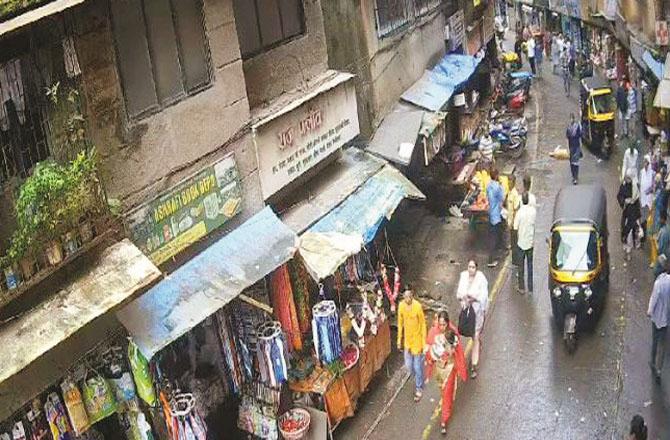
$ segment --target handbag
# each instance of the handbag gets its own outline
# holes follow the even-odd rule
[[[459,315],[458,328],[459,332],[462,336],[469,337],[473,337],[475,333],[476,325],[476,314],[473,306],[471,304],[466,307],[462,309]]]

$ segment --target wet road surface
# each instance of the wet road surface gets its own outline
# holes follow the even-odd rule
[[[516,275],[513,268],[507,267],[489,275],[489,285],[499,287],[484,332],[479,378],[460,385],[446,438],[455,439],[621,439],[632,416],[637,413],[644,415],[650,430],[650,439],[670,439],[670,374],[667,367],[661,385],[655,385],[648,366],[650,343],[650,324],[645,314],[653,280],[648,265],[648,249],[633,250],[633,261],[624,266],[619,229],[620,209],[615,201],[622,153],[617,150],[609,161],[600,161],[586,149],[580,172],[580,183],[599,183],[607,190],[610,237],[611,283],[604,312],[593,331],[580,333],[577,351],[572,355],[567,354],[560,333],[553,324],[547,281],[548,266],[547,238],[556,192],[571,181],[568,163],[549,158],[548,153],[558,145],[566,146],[565,131],[570,112],[578,115],[578,83],[573,81],[572,98],[565,98],[560,78],[551,74],[550,66],[544,65],[543,78],[536,79],[533,96],[526,111],[531,126],[529,148],[517,169],[517,176],[527,172],[533,176],[533,190],[539,203],[534,252],[534,295],[520,295],[516,290]],[[412,400],[411,380],[399,393],[368,438],[375,439],[399,439],[444,438],[439,434],[438,391],[434,384],[428,384],[423,400],[416,405]],[[336,438],[351,438],[346,430],[336,432]],[[449,271],[458,273],[461,268],[445,267]]]

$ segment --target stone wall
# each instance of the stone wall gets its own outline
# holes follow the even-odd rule
[[[305,33],[287,42],[244,61],[244,75],[246,80],[249,103],[252,108],[263,107],[284,93],[305,85],[306,82],[327,70],[328,62],[322,12],[320,0],[303,0],[305,23]],[[327,2],[334,0],[323,0]]]
[[[100,153],[104,182],[109,196],[121,199],[127,209],[149,201],[178,182],[229,153],[234,152],[244,188],[245,212],[240,216],[245,218],[263,206],[258,185],[257,164],[249,133],[249,108],[231,0],[204,0],[205,28],[211,54],[212,82],[210,87],[152,115],[138,120],[131,120],[127,117],[115,57],[115,50],[107,0],[94,0],[85,3],[81,10],[83,28],[76,41],[79,59],[83,74],[83,90],[88,107],[87,115],[92,139]]]

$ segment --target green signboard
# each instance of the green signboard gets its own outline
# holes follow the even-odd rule
[[[183,181],[155,200],[143,206],[129,215],[127,221],[132,240],[157,265],[166,261],[222,225],[241,211],[242,194],[238,170],[233,156],[231,155],[212,166],[207,167],[195,175]]]

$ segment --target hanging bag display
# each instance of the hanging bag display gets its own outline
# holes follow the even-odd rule
[[[107,380],[93,370],[89,370],[82,386],[84,404],[91,423],[93,424],[113,414],[117,411],[117,402],[113,391]]]
[[[79,436],[85,432],[91,425],[88,417],[80,390],[76,384],[71,379],[66,379],[61,385],[65,407],[67,411],[72,427],[76,435]]]
[[[469,337],[473,337],[475,333],[476,325],[476,314],[473,306],[471,304],[461,310],[459,317],[458,328],[459,332],[462,336]]]
[[[153,377],[151,373],[148,360],[144,356],[134,342],[130,341],[128,345],[128,357],[136,387],[137,395],[146,403],[151,407],[155,407],[157,402],[157,398],[153,382]]]
[[[68,421],[65,409],[63,406],[57,393],[54,392],[49,394],[44,405],[44,410],[46,419],[48,422],[51,433],[54,440],[69,440],[71,431],[70,425]]]

